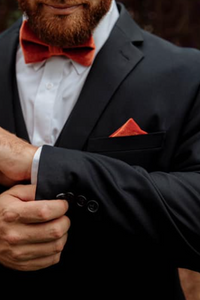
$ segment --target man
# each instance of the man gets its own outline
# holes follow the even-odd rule
[[[200,55],[198,50],[182,49],[140,29],[122,5],[110,0],[51,0],[18,0],[20,7],[25,13],[24,17],[0,37],[1,86],[0,119],[0,163],[2,191],[0,198],[0,251],[1,273],[10,278],[34,278],[34,284],[42,281],[47,276],[65,279],[67,294],[85,297],[92,294],[94,299],[102,293],[113,298],[120,295],[124,298],[147,299],[184,299],[176,269],[181,267],[200,271],[200,150],[200,100],[199,95],[200,73]]]

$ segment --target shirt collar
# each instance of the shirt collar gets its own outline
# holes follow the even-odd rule
[[[106,15],[103,18],[95,29],[93,33],[93,36],[95,44],[96,49],[95,50],[95,58],[101,49],[105,43],[109,36],[119,16],[119,13],[117,7],[116,2],[113,0],[110,8]],[[81,74],[86,69],[88,69],[88,67],[83,66],[73,61],[72,62],[72,63],[78,74]]]

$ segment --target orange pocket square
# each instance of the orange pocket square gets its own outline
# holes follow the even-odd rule
[[[125,124],[109,136],[110,137],[115,137],[128,136],[143,135],[148,133],[144,131],[138,126],[138,125],[131,117]]]

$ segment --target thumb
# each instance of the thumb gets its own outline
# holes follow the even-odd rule
[[[4,193],[6,193],[23,201],[33,201],[35,200],[36,186],[36,185],[31,184],[25,185],[19,184],[21,185],[16,185],[9,189],[9,190]]]

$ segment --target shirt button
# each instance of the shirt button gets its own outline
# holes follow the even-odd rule
[[[94,200],[90,200],[87,204],[87,210],[92,213],[96,213],[99,209],[99,203],[98,202]]]
[[[46,89],[49,90],[51,90],[53,88],[53,84],[51,83],[47,83],[46,85]]]

